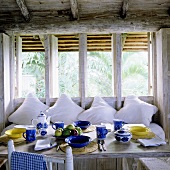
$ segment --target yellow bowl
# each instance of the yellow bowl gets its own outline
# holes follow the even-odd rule
[[[130,132],[134,135],[141,136],[148,135],[148,134],[150,131],[150,129],[146,127],[138,126],[132,126],[134,127],[130,127]]]
[[[25,133],[26,129],[24,128],[12,128],[14,129],[10,129],[5,132],[6,135],[10,138],[21,138],[24,131]]]

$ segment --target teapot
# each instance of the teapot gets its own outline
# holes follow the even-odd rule
[[[50,120],[51,116],[50,115],[47,119],[47,116],[42,112],[44,111],[41,111],[37,118],[38,119],[32,119],[32,124],[38,129],[44,128],[47,129],[48,127],[49,122],[50,124]]]

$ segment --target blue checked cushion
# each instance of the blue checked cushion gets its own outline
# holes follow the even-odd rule
[[[46,167],[46,161],[45,163],[43,155],[39,154],[30,153],[20,152],[13,151],[11,157],[11,170],[44,170],[48,169]]]

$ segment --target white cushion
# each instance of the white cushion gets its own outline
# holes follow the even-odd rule
[[[100,97],[96,96],[95,98],[94,96],[94,100],[91,107],[78,115],[78,119],[81,120],[85,120],[89,121],[93,124],[109,123],[113,123],[114,116],[116,112],[116,110],[108,104]]]
[[[62,94],[53,106],[48,109],[46,113],[48,115],[46,116],[51,116],[51,122],[62,121],[66,124],[71,124],[75,121],[78,120],[77,117],[77,115],[83,111],[85,110],[79,106],[74,102],[73,102],[71,98],[64,94]]]
[[[29,93],[20,107],[13,113],[8,117],[9,122],[12,122],[16,124],[27,125],[31,124],[31,120],[34,119],[38,118],[37,117],[40,113],[40,111],[44,111],[49,108],[48,106],[44,104],[35,96],[31,93]]]
[[[152,119],[152,117],[158,110],[159,109],[155,106],[142,101],[135,96],[128,96],[125,98],[124,107],[119,110],[115,115],[115,118],[120,119],[121,119],[127,123],[134,124],[139,124],[141,123],[147,126],[149,126]]]

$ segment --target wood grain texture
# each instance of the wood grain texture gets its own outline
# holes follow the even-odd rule
[[[129,0],[123,0],[122,5],[120,12],[120,16],[122,19],[126,18],[128,9],[129,7]]]
[[[85,34],[79,34],[79,92],[81,100],[81,107],[84,108],[85,108],[85,103],[86,89],[87,73],[87,35]]]
[[[79,19],[78,6],[77,0],[70,0],[71,10],[73,18],[74,19]]]
[[[0,121],[0,131],[2,131],[5,127],[5,123],[7,122],[7,118],[9,114],[10,104],[10,78],[9,55],[9,37],[6,35],[2,33],[0,35],[0,81],[0,114],[1,112]]]
[[[114,137],[113,132],[109,132],[107,135],[105,142],[106,144],[107,151],[103,152],[101,152],[97,150],[95,152],[86,154],[78,154],[73,155],[74,163],[74,169],[77,170],[85,170],[89,169],[96,170],[102,170],[115,169],[119,170],[121,169],[114,168],[117,167],[118,162],[117,158],[121,159],[122,158],[129,158],[150,157],[161,157],[170,156],[170,146],[168,145],[159,146],[155,147],[144,147],[135,141],[131,140],[130,143],[123,144],[116,141]],[[64,153],[61,151],[56,152],[56,148],[54,148],[47,150],[38,151],[34,151],[34,148],[36,141],[29,143],[24,142],[15,146],[16,150],[19,151],[29,152],[43,154],[49,156],[59,157],[63,157]],[[0,158],[6,158],[7,154],[7,147],[3,146],[0,146]],[[96,131],[91,132],[85,134],[90,137],[93,139],[92,140],[96,141]],[[51,137],[54,133],[54,131],[51,126],[49,126],[48,131],[48,137]],[[37,139],[43,139],[38,135],[37,135]]]
[[[16,78],[16,84],[17,90],[16,95],[17,97],[21,97],[22,96],[21,92],[22,94],[22,38],[20,36],[16,36],[16,59],[17,57],[16,64],[16,75],[18,75]]]
[[[49,107],[50,103],[50,53],[51,55],[50,51],[51,49],[49,43],[50,45],[50,36],[48,35],[44,35],[44,39],[45,53],[45,64],[46,62],[45,67],[45,95],[46,105],[48,105]]]
[[[122,105],[121,98],[122,93],[121,90],[122,89],[121,86],[121,67],[122,51],[122,47],[121,42],[122,42],[121,38],[121,34],[113,34],[112,36],[113,46],[112,44],[113,56],[114,56],[113,61],[114,67],[113,65],[114,73],[114,94],[117,98],[116,109],[120,109]]]
[[[25,20],[25,21],[29,21],[30,19],[30,14],[26,5],[25,0],[16,0],[16,1],[18,5]]]

